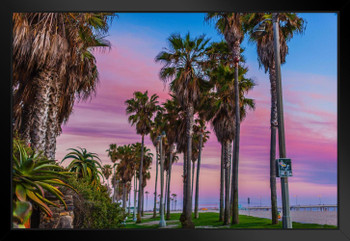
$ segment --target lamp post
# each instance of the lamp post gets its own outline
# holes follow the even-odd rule
[[[265,28],[266,22],[269,20],[273,22],[274,49],[274,53],[276,74],[277,98],[278,122],[278,130],[279,150],[280,158],[286,158],[285,130],[284,127],[283,101],[282,91],[281,72],[280,48],[279,35],[279,30],[278,13],[272,13],[272,19],[266,19],[262,21],[254,27],[253,32],[255,36],[260,37],[266,34]],[[290,216],[289,192],[288,181],[288,177],[281,177],[282,204],[283,213],[282,222],[282,226],[284,229],[288,229],[292,228],[292,224]]]
[[[164,177],[163,173],[164,167],[164,160],[162,142],[162,138],[165,137],[165,132],[163,131],[162,133],[158,138],[160,145],[160,166],[161,182],[161,186],[160,205],[160,219],[159,226],[161,227],[165,227],[166,225],[166,223],[164,217],[164,206],[163,202],[164,188]]]
[[[136,194],[137,186],[136,188],[137,183],[136,178],[136,170],[133,172],[135,172],[134,175],[134,200],[133,215],[133,220],[135,223],[137,219],[136,216]]]
[[[147,191],[145,192],[146,196],[146,206],[145,211],[147,211],[148,205],[148,196],[149,192]]]

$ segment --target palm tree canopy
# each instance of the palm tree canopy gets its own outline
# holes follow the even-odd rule
[[[160,72],[160,77],[164,82],[171,81],[170,86],[171,89],[178,99],[180,104],[185,108],[190,104],[196,105],[200,98],[201,92],[206,85],[202,68],[204,62],[206,57],[205,52],[209,39],[202,35],[193,39],[188,32],[183,38],[180,34],[174,33],[168,39],[168,43],[169,47],[160,52],[155,59],[156,62],[161,62],[163,65]]]
[[[274,59],[274,46],[273,25],[271,20],[266,20],[265,19],[272,19],[272,13],[251,13],[244,16],[243,21],[243,27],[249,35],[249,40],[252,42],[256,42],[257,45],[259,65],[264,67],[266,73],[271,65],[272,66]],[[300,34],[304,33],[306,26],[306,21],[295,13],[278,13],[278,19],[280,24],[279,28],[280,52],[281,64],[285,63],[287,54],[288,56],[288,47],[287,42],[293,38],[294,34]],[[266,34],[261,37],[257,37],[253,32],[254,27],[263,20],[265,21],[265,28]]]
[[[205,17],[205,21],[210,22],[214,20],[215,26],[219,33],[223,35],[225,39],[228,44],[229,48],[236,56],[232,56],[235,58],[239,58],[239,49],[238,49],[240,44],[243,40],[244,36],[244,29],[242,25],[242,18],[246,15],[242,13],[224,12],[212,12],[207,14]]]
[[[57,118],[59,126],[63,123],[67,121],[69,116],[72,111],[75,99],[86,99],[94,93],[98,78],[98,74],[95,57],[90,50],[111,46],[104,36],[108,30],[110,21],[114,15],[110,13],[13,13],[13,20],[14,25],[13,32],[13,84],[15,129],[20,129],[22,125],[27,125],[28,118],[26,111],[33,103],[38,84],[34,81],[34,77],[43,71],[50,69],[55,70],[58,78],[54,81],[61,86],[55,88],[56,94],[58,101],[54,104],[59,109]]]
[[[212,101],[212,125],[219,142],[227,140],[233,141],[235,134],[235,127],[234,122],[235,118],[235,113],[234,104],[235,100],[234,89],[234,85],[233,81],[235,73],[235,69],[228,66],[220,65],[216,70],[212,72],[211,81],[213,81],[216,88],[216,92],[213,96]],[[255,101],[252,99],[244,97],[255,85],[254,81],[245,77],[245,75],[249,69],[239,66],[238,81],[239,86],[240,112],[240,119],[243,120],[247,113],[247,109],[255,109]]]
[[[132,125],[136,125],[137,134],[146,135],[151,132],[152,124],[152,119],[153,115],[158,109],[157,103],[158,96],[154,93],[150,98],[148,95],[148,91],[143,92],[136,91],[133,98],[126,100],[125,103],[127,105],[126,112],[127,114],[131,114],[128,119],[129,123]]]

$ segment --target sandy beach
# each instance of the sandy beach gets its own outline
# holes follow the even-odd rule
[[[337,211],[293,211],[293,210],[289,213],[291,213],[291,217],[292,221],[296,222],[305,223],[326,224],[331,225],[337,225]],[[239,210],[240,214],[244,215],[248,215],[256,217],[266,218],[270,218],[271,220],[271,211],[251,210],[250,211],[246,210]]]

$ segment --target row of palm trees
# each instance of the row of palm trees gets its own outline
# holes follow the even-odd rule
[[[152,144],[157,145],[155,139],[162,131],[166,131],[166,136],[169,147],[176,143],[178,153],[184,153],[183,178],[183,212],[180,219],[183,227],[188,228],[193,227],[192,216],[192,192],[191,175],[194,176],[194,164],[191,171],[191,161],[198,159],[197,176],[199,175],[200,165],[200,155],[194,158],[195,150],[201,152],[203,135],[199,135],[201,144],[193,149],[194,135],[194,118],[197,117],[204,127],[209,121],[222,147],[221,157],[220,206],[220,219],[226,224],[230,223],[235,224],[239,223],[238,212],[238,175],[239,153],[240,123],[246,116],[248,110],[256,108],[254,100],[246,97],[247,93],[254,87],[255,82],[245,76],[248,70],[244,65],[241,44],[245,35],[257,43],[259,63],[270,72],[271,90],[271,128],[270,176],[272,212],[272,222],[277,224],[276,174],[274,162],[276,154],[276,129],[277,123],[276,100],[276,79],[273,58],[273,39],[272,24],[267,21],[267,34],[257,39],[253,33],[254,26],[264,19],[270,18],[270,13],[207,13],[205,20],[214,22],[217,29],[224,37],[225,41],[209,44],[209,39],[203,35],[192,39],[189,33],[183,37],[178,34],[172,34],[168,39],[168,46],[156,56],[155,61],[163,64],[159,74],[164,83],[170,82],[171,100],[175,106],[168,108],[165,116],[171,116],[171,118],[162,120],[162,108],[157,107],[157,98],[154,94],[151,98],[147,98],[147,93],[135,92],[134,98],[127,101],[127,114],[134,113],[128,118],[132,125],[136,125],[137,134],[141,134],[143,144],[144,136],[151,132]],[[287,41],[292,38],[293,34],[304,30],[304,21],[293,13],[279,13],[278,18],[281,23],[281,53],[283,63],[288,52]],[[146,108],[147,104],[153,108]],[[199,217],[196,210],[195,217]],[[154,122],[152,119],[154,113]]]
[[[274,64],[273,33],[271,21],[266,21],[266,34],[258,39],[253,33],[255,25],[265,19],[271,18],[271,13],[235,13],[218,12],[206,14],[205,22],[212,22],[225,41],[218,43],[211,43],[204,35],[192,39],[189,33],[183,37],[178,34],[172,34],[168,39],[169,48],[166,48],[156,56],[155,61],[163,64],[159,76],[165,83],[170,82],[171,99],[159,106],[156,94],[148,98],[148,93],[134,92],[134,98],[126,101],[130,122],[141,136],[139,164],[131,167],[143,174],[146,159],[144,143],[144,137],[149,134],[157,150],[156,158],[162,155],[167,172],[167,193],[170,193],[171,166],[175,160],[174,145],[176,145],[176,153],[184,153],[183,176],[183,210],[181,221],[183,227],[193,227],[192,216],[192,204],[194,172],[194,160],[197,160],[197,172],[195,201],[198,215],[198,191],[201,154],[206,138],[205,126],[210,123],[222,148],[221,156],[220,187],[220,220],[227,224],[232,216],[232,224],[238,223],[238,175],[240,124],[249,109],[254,109],[255,101],[245,96],[254,86],[254,82],[244,76],[248,70],[244,65],[241,44],[245,35],[257,45],[259,65],[269,72],[271,87],[271,120],[270,177],[272,216],[272,222],[277,223],[276,171],[275,170],[277,114],[276,76]],[[27,143],[32,145],[35,150],[42,150],[46,156],[53,159],[55,155],[56,138],[61,132],[61,125],[67,121],[72,111],[75,100],[86,99],[94,93],[98,77],[95,58],[91,52],[92,49],[103,49],[110,46],[104,37],[109,27],[109,21],[114,15],[110,13],[14,13],[13,21],[13,127]],[[283,64],[288,53],[288,41],[297,33],[303,32],[305,28],[304,20],[294,13],[278,13],[281,60]],[[114,156],[112,160],[120,160],[118,174],[121,181],[125,183],[130,179],[130,172],[127,167],[129,158],[126,153],[124,157]],[[136,221],[141,222],[144,178],[139,178],[138,216]],[[157,138],[164,131],[166,135],[164,153],[159,153]],[[80,169],[75,168],[84,174],[84,168]],[[199,133],[196,140],[195,133]]]
[[[149,170],[152,162],[153,155],[147,147],[143,146],[138,141],[137,143],[120,146],[118,146],[115,144],[110,144],[109,149],[106,150],[111,160],[114,164],[113,166],[108,165],[104,165],[103,169],[111,175],[113,169],[114,171],[112,178],[112,185],[114,188],[114,200],[116,201],[122,199],[123,208],[127,209],[126,208],[127,204],[127,200],[130,200],[131,189],[132,183],[132,179],[136,180],[136,179],[140,180],[140,175],[142,180],[140,187],[139,192],[141,192],[141,202],[143,202],[144,190],[147,184],[147,182],[150,178],[150,174]],[[140,171],[141,161],[141,151],[143,154],[143,163],[142,168]],[[143,203],[141,203],[140,215],[144,216],[143,215]]]

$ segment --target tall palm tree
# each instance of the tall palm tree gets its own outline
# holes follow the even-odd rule
[[[155,186],[154,197],[154,201],[153,218],[157,217],[156,216],[157,204],[157,193],[158,175],[158,167],[160,158],[159,157],[160,153],[159,152],[159,144],[158,137],[161,133],[164,128],[162,127],[164,126],[163,115],[164,110],[163,108],[159,106],[153,122],[152,123],[152,128],[150,133],[150,137],[152,142],[156,149],[156,167]]]
[[[135,153],[131,145],[129,144],[130,145],[119,146],[117,149],[117,155],[119,160],[120,160],[116,167],[116,170],[117,178],[121,181],[122,185],[122,194],[123,206],[124,210],[126,210],[127,200],[127,184],[130,183],[134,174],[134,171],[136,167],[135,157]]]
[[[175,146],[175,144],[172,144],[169,148],[169,157],[166,163],[168,171],[167,191],[167,195],[166,206],[167,206],[166,213],[166,220],[170,220],[170,198],[171,188],[170,190],[171,184],[171,179],[172,167],[173,163],[177,162],[179,158],[176,152],[174,152]]]
[[[215,114],[212,119],[212,125],[219,142],[222,144],[222,153],[224,162],[225,176],[225,187],[224,224],[228,224],[231,212],[230,197],[230,146],[236,134],[235,126],[233,121],[235,118],[235,112],[233,103],[235,102],[234,89],[235,67],[234,69],[229,66],[219,65],[216,69],[212,71],[211,78],[215,85],[216,91],[213,101],[213,105],[212,110],[214,110]],[[248,72],[247,68],[239,67],[240,73],[238,74],[239,78],[240,112],[240,119],[243,119],[246,115],[246,109],[248,108],[252,109],[255,107],[254,100],[247,98],[244,96],[248,91],[254,87],[254,82],[250,79],[246,79],[244,75]],[[234,196],[231,196],[232,200]]]
[[[195,171],[196,163],[198,159],[199,153],[199,146],[200,136],[199,134],[195,132],[196,126],[195,124],[193,127],[192,143],[192,154],[191,161],[192,165],[191,184],[191,197],[193,202],[194,181],[195,179]]]
[[[209,138],[209,136],[210,132],[206,130],[206,122],[202,119],[196,119],[196,121],[195,121],[197,125],[194,128],[195,134],[196,132],[199,136],[198,154],[197,167],[196,179],[195,204],[195,209],[194,207],[195,216],[194,216],[197,220],[199,217],[198,209],[199,199],[199,179],[200,171],[201,159],[201,155],[202,149]]]
[[[167,106],[168,112],[167,111],[168,115],[170,111],[172,113],[177,113],[176,117],[172,115],[167,116],[173,118],[174,122],[173,125],[174,125],[173,129],[176,130],[177,133],[175,137],[175,141],[176,145],[177,153],[183,153],[183,176],[182,174],[183,180],[183,200],[186,200],[186,182],[185,182],[187,174],[187,154],[186,150],[187,146],[186,125],[186,112],[181,106],[175,95],[172,93],[169,95],[173,98],[171,100],[166,102],[164,105],[169,105]],[[185,202],[183,202],[183,211],[185,208]]]
[[[250,13],[243,18],[243,26],[249,34],[250,41],[255,42],[257,46],[258,59],[260,67],[264,67],[265,72],[269,72],[271,98],[270,125],[270,176],[271,204],[272,224],[278,224],[277,194],[276,185],[276,169],[275,165],[276,153],[276,135],[278,126],[277,111],[277,90],[276,83],[277,79],[276,74],[274,54],[274,48],[273,25],[271,21],[265,21],[265,35],[258,37],[254,34],[253,29],[258,23],[266,19],[272,18],[271,13]],[[280,24],[279,41],[280,39],[280,54],[281,64],[285,63],[288,52],[288,47],[287,42],[293,37],[295,33],[304,33],[306,22],[295,13],[278,13],[278,20],[284,24]]]
[[[54,160],[55,155],[56,137],[61,131],[61,124],[68,119],[73,107],[75,98],[86,99],[94,92],[98,78],[98,74],[94,57],[90,49],[109,46],[108,42],[104,40],[103,34],[108,30],[108,18],[113,15],[109,13],[14,13],[13,18],[14,23],[13,34],[13,91],[14,103],[13,107],[14,119],[14,130],[18,130],[22,137],[36,149],[43,150],[45,155]]]
[[[108,152],[108,156],[111,160],[113,164],[114,163],[117,161],[117,145],[115,144],[110,144],[109,147],[110,148],[105,151]]]
[[[165,110],[164,115],[164,127],[166,134],[166,141],[168,154],[166,159],[165,168],[167,171],[167,182],[166,205],[167,209],[166,214],[166,219],[169,220],[170,218],[170,193],[171,179],[172,167],[173,163],[178,160],[178,156],[176,155],[175,148],[176,139],[178,134],[179,105],[174,96],[171,94],[172,99],[168,100],[162,105]]]
[[[192,152],[192,143],[193,123],[194,109],[200,99],[201,93],[201,88],[204,84],[202,77],[201,65],[205,57],[205,48],[210,39],[206,39],[204,35],[192,39],[188,32],[183,39],[180,34],[172,34],[168,39],[169,48],[162,50],[156,57],[156,62],[160,62],[164,64],[160,72],[160,77],[164,82],[171,81],[171,89],[174,93],[180,104],[186,112],[186,118],[187,156],[187,160],[191,160]],[[180,218],[183,228],[192,228],[193,226],[191,214],[192,213],[191,188],[190,182],[191,178],[191,165],[190,161],[187,161],[187,175],[185,176],[186,190],[186,197],[184,211]]]
[[[213,92],[206,95],[206,97],[201,102],[200,109],[199,113],[202,118],[208,120],[213,119],[216,114],[215,109],[211,105],[216,102],[217,96],[216,91],[220,91],[220,84],[216,82],[221,68],[221,73],[223,73],[223,66],[227,66],[233,68],[234,59],[228,44],[225,40],[220,42],[213,42],[207,49],[208,60],[205,65],[206,71],[211,80],[213,87]],[[225,195],[225,181],[227,185],[228,183],[229,173],[226,172],[229,171],[225,168],[228,160],[224,158],[225,154],[225,149],[223,144],[218,140],[221,144],[220,176],[220,194],[219,221],[224,221],[224,217],[226,216],[226,221],[227,223],[228,212],[227,207],[225,213],[225,207],[224,203]],[[243,55],[241,55],[241,62],[244,62],[245,60]],[[231,112],[231,118],[233,117]]]
[[[136,176],[139,180],[142,179],[142,185],[141,189],[140,186],[138,191],[142,193],[141,198],[141,216],[143,216],[143,212],[144,194],[144,188],[145,188],[147,184],[147,180],[151,179],[150,178],[150,174],[149,170],[151,166],[152,162],[153,155],[150,151],[145,145],[142,150],[142,144],[138,142],[131,145],[134,153],[135,168],[136,170]],[[143,152],[144,157],[143,160],[142,171],[142,175],[140,175],[141,156],[140,153]],[[142,178],[139,177],[141,176]]]
[[[106,178],[106,182],[108,190],[110,190],[109,184],[108,180],[112,173],[112,166],[108,164],[104,164],[106,165],[103,165],[102,170],[102,172],[105,178]]]
[[[214,13],[208,13],[205,18],[207,21],[212,20],[216,21],[215,25],[218,31],[223,34],[231,52],[232,52],[235,69],[236,74],[234,79],[235,113],[235,133],[233,153],[232,184],[233,209],[232,212],[232,224],[239,224],[238,211],[238,174],[239,152],[240,128],[240,111],[238,79],[239,65],[241,49],[240,45],[243,40],[244,36],[244,31],[242,25],[242,18],[245,14],[240,13],[212,12]]]
[[[158,96],[155,94],[150,97],[148,95],[148,90],[143,93],[138,91],[134,93],[134,97],[125,101],[126,106],[127,104],[126,113],[131,114],[128,119],[128,120],[131,125],[136,125],[136,132],[141,135],[142,139],[141,145],[140,162],[139,173],[142,173],[143,167],[144,136],[150,133],[152,127],[152,123],[151,118],[152,120],[153,115],[157,110]],[[138,204],[137,223],[141,223],[141,216],[142,194],[141,190],[143,186],[142,182],[142,178],[139,178],[139,185]]]

